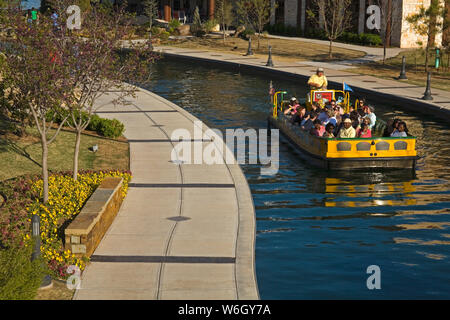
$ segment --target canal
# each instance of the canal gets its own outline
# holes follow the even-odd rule
[[[256,245],[256,272],[261,299],[427,299],[450,298],[450,138],[447,125],[432,115],[420,115],[397,106],[380,105],[368,99],[375,108],[375,114],[385,120],[396,115],[407,122],[409,131],[418,138],[417,147],[420,157],[415,175],[409,171],[333,173],[314,168],[300,159],[293,149],[285,143],[280,143],[280,170],[275,176],[261,176],[259,165],[241,165],[251,189],[256,211],[257,228]],[[270,79],[276,88],[285,90],[297,97],[305,97],[306,89],[303,83],[255,74],[241,74],[234,71],[165,57],[153,66],[153,81],[147,88],[189,111],[212,128],[224,129],[229,128],[267,128],[268,88]],[[367,266],[378,265],[381,271],[381,290],[368,290],[366,283],[368,277]]]

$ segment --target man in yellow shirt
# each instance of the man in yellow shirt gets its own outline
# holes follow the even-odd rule
[[[326,90],[327,88],[328,82],[326,77],[325,77],[323,68],[319,67],[316,72],[316,74],[312,75],[309,79],[307,84],[309,85],[311,90]]]
[[[344,121],[343,126],[340,130],[337,137],[340,138],[355,138],[356,136],[356,130],[352,127],[352,123],[351,119],[347,118]]]

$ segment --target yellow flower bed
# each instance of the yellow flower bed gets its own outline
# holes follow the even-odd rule
[[[49,199],[47,204],[43,204],[41,200],[36,201],[26,209],[32,214],[39,214],[41,223],[41,252],[43,257],[47,262],[50,269],[55,277],[62,278],[69,276],[66,272],[68,265],[77,265],[82,271],[88,261],[88,257],[77,258],[68,250],[64,250],[62,240],[64,236],[64,229],[74,218],[81,210],[85,203],[95,190],[106,177],[123,177],[123,189],[122,196],[125,197],[127,193],[128,185],[132,175],[128,172],[116,171],[107,171],[105,172],[82,172],[78,174],[77,182],[72,179],[72,175],[68,174],[53,175],[49,177]],[[39,180],[33,184],[32,190],[39,194],[39,199],[43,197],[43,181]]]

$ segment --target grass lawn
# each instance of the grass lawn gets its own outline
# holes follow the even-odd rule
[[[29,128],[26,135],[20,138],[10,133],[0,130],[0,181],[25,174],[41,173],[41,162],[42,152],[39,137],[37,130],[33,128]],[[128,144],[123,138],[121,141],[105,139],[98,136],[93,133],[83,134],[81,140],[79,160],[79,168],[96,170],[107,169],[118,169],[129,170],[129,155]],[[72,170],[75,139],[75,133],[68,131],[61,131],[56,139],[49,147],[48,163],[50,171]],[[95,153],[88,149],[97,143],[99,150]],[[0,120],[0,129],[8,125]]]
[[[72,300],[75,290],[71,290],[67,288],[66,283],[65,281],[57,280],[53,279],[53,284],[51,288],[44,289],[38,290],[35,300]]]
[[[290,62],[302,60],[323,61],[331,61],[328,57],[329,45],[322,45],[305,42],[290,40],[267,38],[261,37],[259,51],[257,48],[257,36],[252,36],[252,50],[256,56],[263,56],[267,58],[269,43],[272,47],[272,54],[277,60]],[[234,53],[242,55],[246,53],[248,48],[248,42],[240,38],[227,37],[224,45],[223,39],[218,36],[218,38],[205,37],[203,38],[194,38],[174,40],[170,40],[161,44],[185,48],[196,49]],[[333,60],[343,60],[359,58],[365,55],[364,52],[339,48],[333,47]]]
[[[346,71],[374,76],[386,79],[392,79],[398,77],[401,69],[402,61],[402,56],[406,56],[406,73],[408,78],[405,82],[416,85],[426,86],[427,75],[424,70],[425,56],[421,54],[422,49],[402,51],[398,56],[386,60],[386,63],[383,65],[382,61],[362,65],[356,68],[348,69]],[[435,88],[450,91],[450,70],[448,66],[448,52],[442,58],[441,54],[441,69],[438,73],[434,67],[435,56],[433,50],[429,57],[430,68],[429,69],[432,73],[431,87]]]

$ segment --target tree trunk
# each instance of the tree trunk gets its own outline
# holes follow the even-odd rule
[[[383,65],[385,64],[386,54],[386,43],[384,40],[383,51]]]
[[[43,134],[41,138],[42,148],[42,169],[43,189],[43,202],[44,204],[48,202],[49,196],[49,186],[48,165],[47,161],[48,157],[48,146],[45,134]]]
[[[332,47],[333,41],[334,40],[330,39],[329,50],[329,58],[331,59],[333,57],[332,52]]]
[[[74,152],[73,169],[73,178],[76,182],[77,179],[78,169],[78,162],[80,146],[81,136],[81,131],[79,130],[77,130],[75,146]]]

